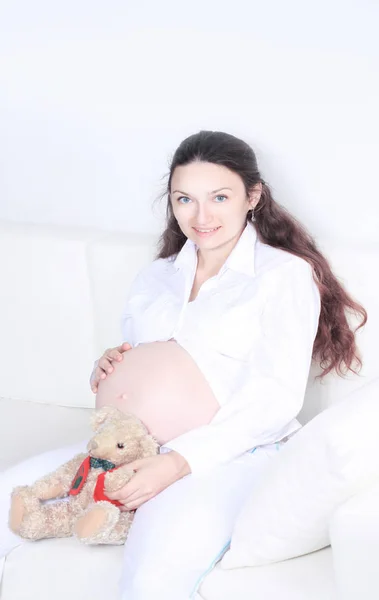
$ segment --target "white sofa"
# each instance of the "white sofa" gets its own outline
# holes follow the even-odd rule
[[[28,456],[89,437],[88,411],[95,405],[88,381],[94,360],[108,347],[121,344],[120,317],[130,282],[140,268],[153,259],[157,236],[31,224],[17,224],[0,220],[1,293],[0,298],[0,469],[4,469]],[[262,567],[222,570],[216,564],[203,579],[198,596],[199,600],[244,600],[256,598],[268,600],[373,600],[379,598],[378,564],[379,516],[379,488],[374,486],[339,507],[330,523],[331,546],[305,556]],[[117,583],[121,568],[123,547],[83,547],[72,538],[26,543],[11,551],[6,558],[0,592],[0,600],[67,600],[100,600],[119,597]],[[311,369],[304,406],[298,418],[304,424],[334,401],[378,376],[379,368],[375,362],[376,347],[379,331],[378,283],[374,276],[379,258],[379,245],[348,245],[338,241],[318,240],[320,247],[330,260],[335,272],[354,297],[364,305],[369,315],[367,327],[356,336],[363,355],[364,367],[359,376],[352,375],[343,380],[332,374],[321,384],[313,379],[318,372],[316,365]]]

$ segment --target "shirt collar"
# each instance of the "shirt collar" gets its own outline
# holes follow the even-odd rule
[[[255,256],[255,248],[257,237],[256,227],[249,221],[248,221],[239,239],[219,272],[229,269],[251,276],[255,276],[255,270],[254,266]],[[188,238],[185,243],[177,255],[173,263],[177,270],[188,267],[193,267],[196,263],[198,245]]]

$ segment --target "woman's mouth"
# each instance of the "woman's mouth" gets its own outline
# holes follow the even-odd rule
[[[211,236],[217,232],[220,228],[220,227],[205,229],[198,229],[194,227],[194,230],[199,237],[207,237]]]

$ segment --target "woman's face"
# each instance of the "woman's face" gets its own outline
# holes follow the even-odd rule
[[[172,204],[173,212],[183,233],[201,248],[213,248],[230,240],[241,233],[245,226],[247,211],[255,205],[258,200],[253,198],[247,198],[244,185],[241,177],[226,167],[206,162],[197,161],[184,166],[176,167],[172,176],[170,200]],[[207,230],[219,228],[210,234],[202,235],[198,230]]]

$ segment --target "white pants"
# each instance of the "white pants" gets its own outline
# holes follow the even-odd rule
[[[235,520],[245,500],[252,491],[267,463],[278,455],[282,442],[255,448],[232,461],[213,470],[202,476],[190,474],[179,480],[137,509],[134,520],[124,547],[124,561],[119,583],[121,600],[188,600],[199,597],[197,591],[202,581],[228,548]],[[67,446],[32,457],[0,473],[0,581],[1,577],[1,563],[4,563],[6,554],[25,541],[10,531],[7,525],[11,491],[16,485],[31,484],[38,478],[53,470],[79,452],[85,452],[88,439],[79,444]]]

